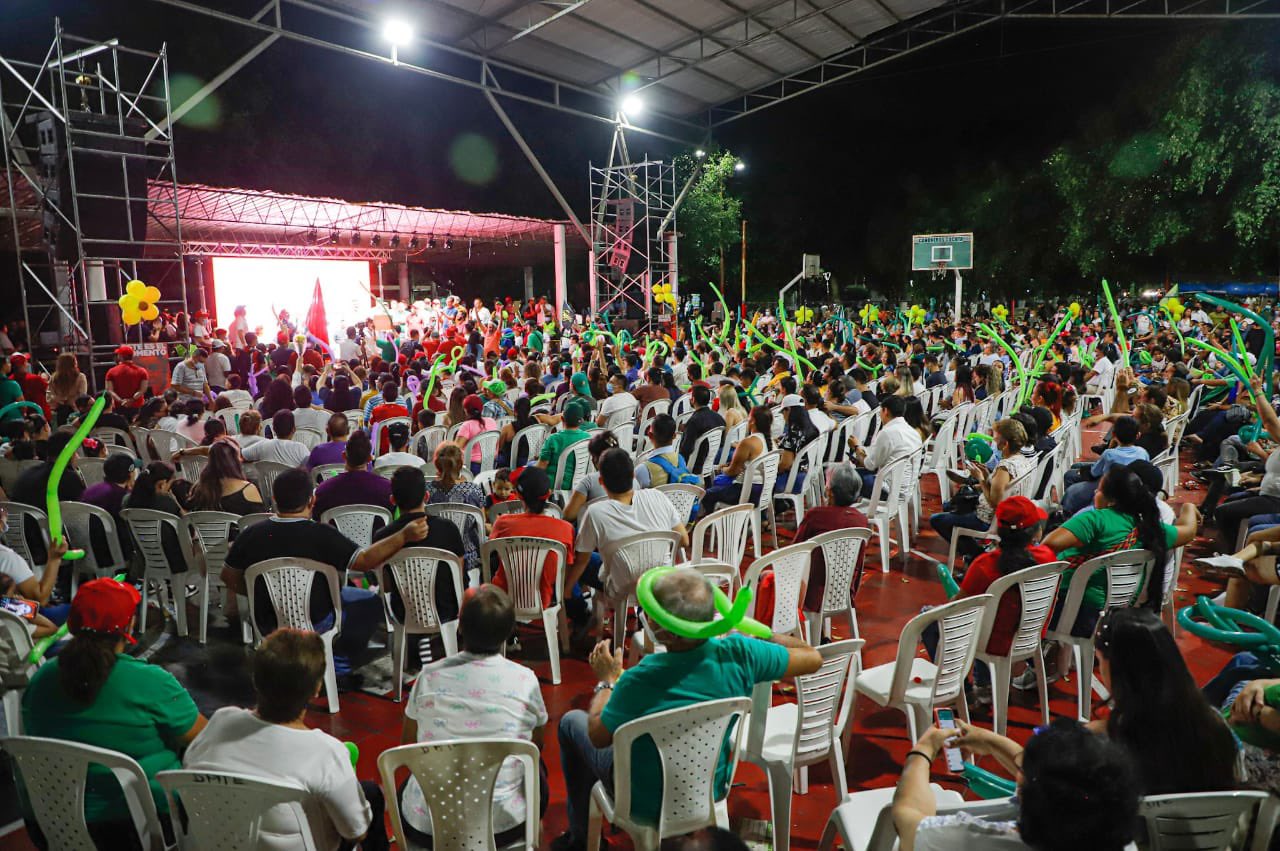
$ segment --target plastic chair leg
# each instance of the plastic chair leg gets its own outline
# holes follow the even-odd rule
[[[178,635],[185,637],[189,635],[187,612],[187,600],[185,590],[185,583],[182,578],[186,574],[181,574],[176,578],[163,581],[171,590],[174,612]]]
[[[887,574],[890,570],[890,547],[891,541],[886,518],[878,518],[873,521],[875,525],[879,543],[882,572]]]
[[[209,599],[211,591],[209,579],[207,573],[202,575],[202,579],[199,593],[200,599],[200,607],[199,642],[202,646],[207,643]]]
[[[993,706],[993,728],[996,733],[1002,736],[1006,734],[1009,706],[1011,665],[1007,659],[998,659],[986,663],[991,679]]]
[[[3,699],[7,735],[11,737],[23,735],[23,727],[21,713],[21,702],[23,693],[23,689],[11,689],[4,692]]]
[[[560,608],[544,610],[542,614],[543,622],[547,640],[549,660],[551,668],[553,685],[559,685],[561,681],[560,654],[560,640],[558,634],[558,624]]]
[[[458,621],[454,621],[442,623],[440,629],[440,633],[445,652],[446,657],[454,656],[459,652],[458,647]]]
[[[831,767],[832,781],[838,796],[838,803],[843,803],[849,799],[848,785],[843,754],[840,748],[833,743],[828,759]]]
[[[600,851],[603,816],[594,798],[594,792],[590,800],[586,843],[587,851]]]
[[[395,689],[395,699],[397,703],[401,702],[403,697],[403,687],[404,669],[407,638],[404,627],[397,627],[393,632],[392,658],[393,662]]]
[[[778,763],[768,763],[767,770],[769,784],[771,811],[773,825],[774,851],[789,851],[791,820],[792,775],[788,766]]]
[[[339,710],[339,704],[337,678],[332,646],[332,639],[325,640],[326,669],[325,674],[325,689],[327,697],[328,708],[329,714],[337,714]]]
[[[1045,661],[1042,649],[1035,658],[1037,675],[1037,686],[1039,695],[1043,725],[1048,725],[1050,721],[1050,716],[1047,675],[1045,669]]]

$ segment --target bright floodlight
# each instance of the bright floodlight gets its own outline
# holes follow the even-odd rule
[[[744,162],[740,161],[737,161],[734,166],[734,170],[737,172],[741,172],[745,170],[746,167]]]
[[[629,116],[634,116],[643,112],[645,108],[644,100],[638,95],[632,94],[625,97],[621,104],[622,111]]]
[[[700,159],[704,158],[706,156],[706,152],[701,149],[697,149],[694,154],[695,158]]]
[[[392,45],[398,47],[407,46],[413,39],[413,30],[407,21],[400,19],[390,19],[384,24],[383,36]]]

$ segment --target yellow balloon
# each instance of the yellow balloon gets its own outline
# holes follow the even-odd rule
[[[159,315],[159,308],[154,304],[148,304],[141,312],[141,318],[148,321],[156,319]]]
[[[122,321],[127,325],[134,325],[141,321],[142,317],[141,313],[136,308],[130,307],[125,307],[122,312]]]

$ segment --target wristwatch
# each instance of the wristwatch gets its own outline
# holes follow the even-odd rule
[[[593,692],[593,696],[598,694],[604,690],[611,690],[614,688],[614,684],[609,682],[601,681],[595,685]]]

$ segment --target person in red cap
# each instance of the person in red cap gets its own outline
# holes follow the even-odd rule
[[[47,398],[47,381],[43,376],[31,371],[29,355],[22,353],[15,353],[10,357],[11,375],[12,379],[17,381],[22,390],[23,399],[39,404],[47,421],[53,421]]]
[[[507,537],[530,536],[557,541],[565,547],[566,556],[574,552],[574,533],[572,524],[544,512],[551,494],[551,482],[547,471],[535,466],[526,466],[513,471],[512,478],[516,492],[525,504],[526,512],[502,514],[495,521],[490,536],[490,540]],[[548,554],[540,579],[540,589],[543,608],[553,606],[556,581],[556,558]],[[505,590],[510,588],[504,568],[499,567],[493,578],[493,584]]]
[[[149,375],[147,371],[133,362],[134,352],[129,345],[121,345],[115,351],[117,363],[105,375],[105,390],[121,413],[129,417],[141,407],[145,400],[146,392],[149,388]]]
[[[127,646],[135,642],[131,633],[141,594],[131,585],[102,577],[80,585],[71,605],[68,621],[71,637],[58,655],[35,671],[22,699],[23,721],[27,735],[71,741],[122,753],[137,761],[149,779],[152,797],[163,820],[168,816],[167,799],[153,779],[158,771],[181,769],[180,753],[203,729],[207,722],[184,687],[165,669],[124,653]],[[85,793],[85,817],[98,847],[114,847],[134,830],[122,793],[113,778],[91,774]]]
[[[1027,497],[1013,496],[1000,501],[995,510],[996,530],[999,540],[999,546],[976,557],[965,573],[960,585],[959,598],[984,594],[992,583],[1003,576],[1040,564],[1046,564],[1057,560],[1055,553],[1040,543],[1047,515],[1041,507]],[[1021,619],[1021,596],[1012,590],[1001,598],[985,652],[994,655],[1007,655]],[[970,698],[970,703],[991,703],[990,674],[985,664],[975,664],[974,680],[978,688]],[[937,625],[931,625],[921,637],[932,657],[936,650],[938,638]],[[1034,673],[1028,668],[1028,672],[1034,684]]]

